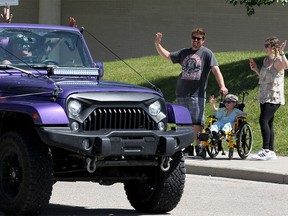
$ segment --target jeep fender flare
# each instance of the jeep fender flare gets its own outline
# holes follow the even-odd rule
[[[51,102],[47,102],[15,101],[5,101],[7,102],[2,102],[0,108],[0,112],[12,112],[28,114],[36,125],[45,125],[54,124],[52,125],[61,124],[66,124],[70,123],[63,108],[59,104]]]
[[[168,116],[168,123],[174,123],[178,125],[191,125],[192,123],[191,116],[187,108],[183,106],[169,103],[166,104],[166,105]]]

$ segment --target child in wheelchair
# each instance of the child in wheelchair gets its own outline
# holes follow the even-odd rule
[[[232,94],[228,94],[220,104],[218,109],[215,104],[215,100],[214,96],[211,96],[209,101],[214,112],[214,116],[210,116],[208,127],[202,132],[204,133],[199,134],[198,138],[204,146],[205,150],[201,156],[204,158],[206,157],[206,150],[213,159],[222,149],[222,154],[225,154],[222,145],[222,141],[225,140],[229,142],[229,158],[231,159],[233,156],[233,149],[236,145],[239,154],[242,159],[247,158],[247,153],[249,154],[252,147],[252,135],[251,128],[245,120],[247,115],[243,110],[244,106],[244,103],[238,105],[238,97]],[[239,139],[237,144],[232,141],[233,136]],[[243,101],[244,99],[244,93],[243,95]]]
[[[215,104],[215,100],[214,96],[211,96],[209,102],[210,100],[211,106],[212,108],[215,113],[215,117],[217,120],[206,130],[210,130],[212,134],[214,139],[219,139],[220,137],[225,135],[232,131],[233,127],[233,125],[235,122],[238,116],[247,116],[247,114],[236,107],[238,104],[238,98],[237,96],[232,94],[228,94],[223,101],[224,107],[216,108]]]

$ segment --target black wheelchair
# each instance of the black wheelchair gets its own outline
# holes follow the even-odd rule
[[[210,132],[209,127],[218,119],[214,116],[209,116],[208,124],[206,129],[202,129],[204,130],[198,135],[198,139],[200,140],[203,147],[200,156],[205,159],[206,157],[206,152],[211,158],[215,158],[221,150],[222,155],[226,155],[222,143],[224,141],[228,142],[228,158],[231,159],[233,158],[234,149],[236,148],[239,156],[242,159],[246,159],[249,155],[251,151],[253,143],[253,137],[252,130],[249,124],[246,120],[246,116],[238,116],[235,123],[233,125],[233,129],[230,131],[225,133],[222,131],[216,134]],[[244,102],[245,96],[248,92],[243,92],[242,97],[242,102],[237,104],[236,108],[237,108],[243,111],[245,106]],[[221,98],[220,107],[225,106]]]

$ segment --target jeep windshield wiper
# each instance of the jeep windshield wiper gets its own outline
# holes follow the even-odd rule
[[[17,67],[7,64],[5,65],[0,65],[0,68],[1,70],[6,69],[14,69],[19,71],[20,72],[24,73],[28,75],[33,75],[33,76],[35,75],[31,72]]]

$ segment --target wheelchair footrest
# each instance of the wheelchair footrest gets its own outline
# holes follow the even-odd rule
[[[205,141],[209,140],[209,134],[205,133],[201,133],[203,134],[199,134],[198,139],[201,141]]]

